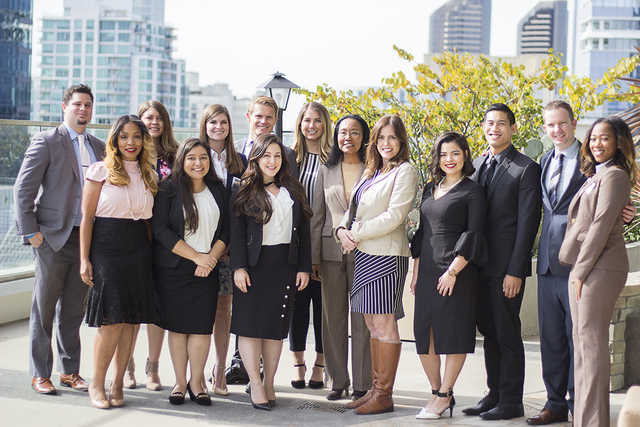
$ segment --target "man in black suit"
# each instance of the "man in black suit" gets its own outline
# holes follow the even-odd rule
[[[542,229],[538,249],[537,271],[538,277],[538,311],[542,373],[547,393],[547,401],[542,411],[537,415],[526,420],[528,425],[546,425],[551,423],[567,421],[569,411],[573,414],[574,392],[572,322],[569,304],[568,279],[571,268],[560,265],[558,255],[566,230],[568,209],[573,198],[587,178],[580,172],[581,160],[580,153],[581,143],[575,137],[575,130],[577,123],[570,105],[564,101],[554,100],[547,104],[543,110],[544,129],[554,144],[554,149],[544,154],[540,162],[542,170],[541,181],[542,190],[543,218]],[[632,221],[636,210],[632,205],[628,205],[623,213],[624,220],[628,223]]]
[[[522,403],[524,379],[524,348],[521,336],[521,322],[519,316],[523,294],[525,277],[531,274],[531,251],[540,221],[541,211],[540,166],[528,157],[518,152],[511,142],[512,135],[517,129],[513,112],[504,104],[493,104],[486,110],[482,126],[489,148],[488,153],[473,161],[476,171],[472,178],[484,186],[487,197],[487,214],[485,229],[489,260],[480,270],[477,304],[477,325],[484,338],[485,363],[489,393],[475,406],[462,411],[468,415],[477,415],[486,420],[508,419],[525,415]]]

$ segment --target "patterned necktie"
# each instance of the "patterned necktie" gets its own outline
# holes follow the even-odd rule
[[[556,168],[551,176],[549,183],[549,187],[550,199],[552,209],[556,207],[557,203],[558,195],[558,187],[562,171],[563,161],[563,154],[559,154],[558,160],[558,164]]]
[[[485,191],[488,195],[489,190],[495,171],[497,165],[497,161],[495,157],[492,157],[489,166],[485,172],[484,177],[484,184],[483,186]]]
[[[90,155],[84,143],[85,139],[84,135],[78,134],[78,139],[80,154],[82,167],[81,171],[82,182],[84,179],[87,169],[91,166],[91,162]]]

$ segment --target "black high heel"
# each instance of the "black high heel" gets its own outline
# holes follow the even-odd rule
[[[262,403],[255,403],[253,400],[252,396],[251,391],[249,392],[250,396],[251,403],[254,409],[264,410],[269,411],[271,410],[271,406],[269,401]],[[274,400],[274,404],[275,406],[275,402]]]
[[[445,393],[441,393],[439,392],[438,391],[437,396],[442,398],[451,397],[450,404],[448,408],[450,411],[450,418],[452,418],[453,407],[454,408],[456,404],[455,398],[453,395],[453,390],[449,388],[449,391]],[[447,407],[445,409],[440,415],[445,412],[446,412]]]
[[[312,380],[310,379],[308,383],[309,387],[312,389],[319,389],[324,387],[324,380],[318,381]],[[323,372],[323,376],[324,374],[324,366],[322,365],[314,364],[314,367],[322,368]]]
[[[190,386],[189,382],[187,386],[187,391],[189,395],[191,401],[195,401],[197,404],[205,406],[211,406],[212,402],[210,397],[207,392],[202,392],[197,395],[193,392]]]
[[[293,388],[300,389],[305,388],[305,383],[304,374],[306,374],[307,368],[306,370],[306,366],[303,362],[303,364],[298,364],[293,366],[295,367],[293,368],[304,367],[304,371],[303,378],[302,380],[293,380],[292,379],[291,384]]]

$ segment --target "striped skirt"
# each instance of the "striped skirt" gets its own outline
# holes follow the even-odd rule
[[[371,255],[355,249],[355,266],[353,286],[351,292],[351,311],[369,314],[387,314],[394,313],[397,319],[404,317],[402,302],[403,292],[406,276],[408,272],[408,257]]]

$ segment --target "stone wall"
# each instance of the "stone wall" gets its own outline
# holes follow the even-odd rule
[[[640,353],[632,349],[637,348],[637,325],[627,324],[633,321],[640,322],[640,272],[629,273],[627,283],[616,303],[609,331],[609,344],[611,363],[610,390],[616,391],[638,382],[639,378],[634,378],[637,374],[630,368],[625,371],[625,366],[632,367],[640,366]],[[633,331],[634,333],[624,333]]]

